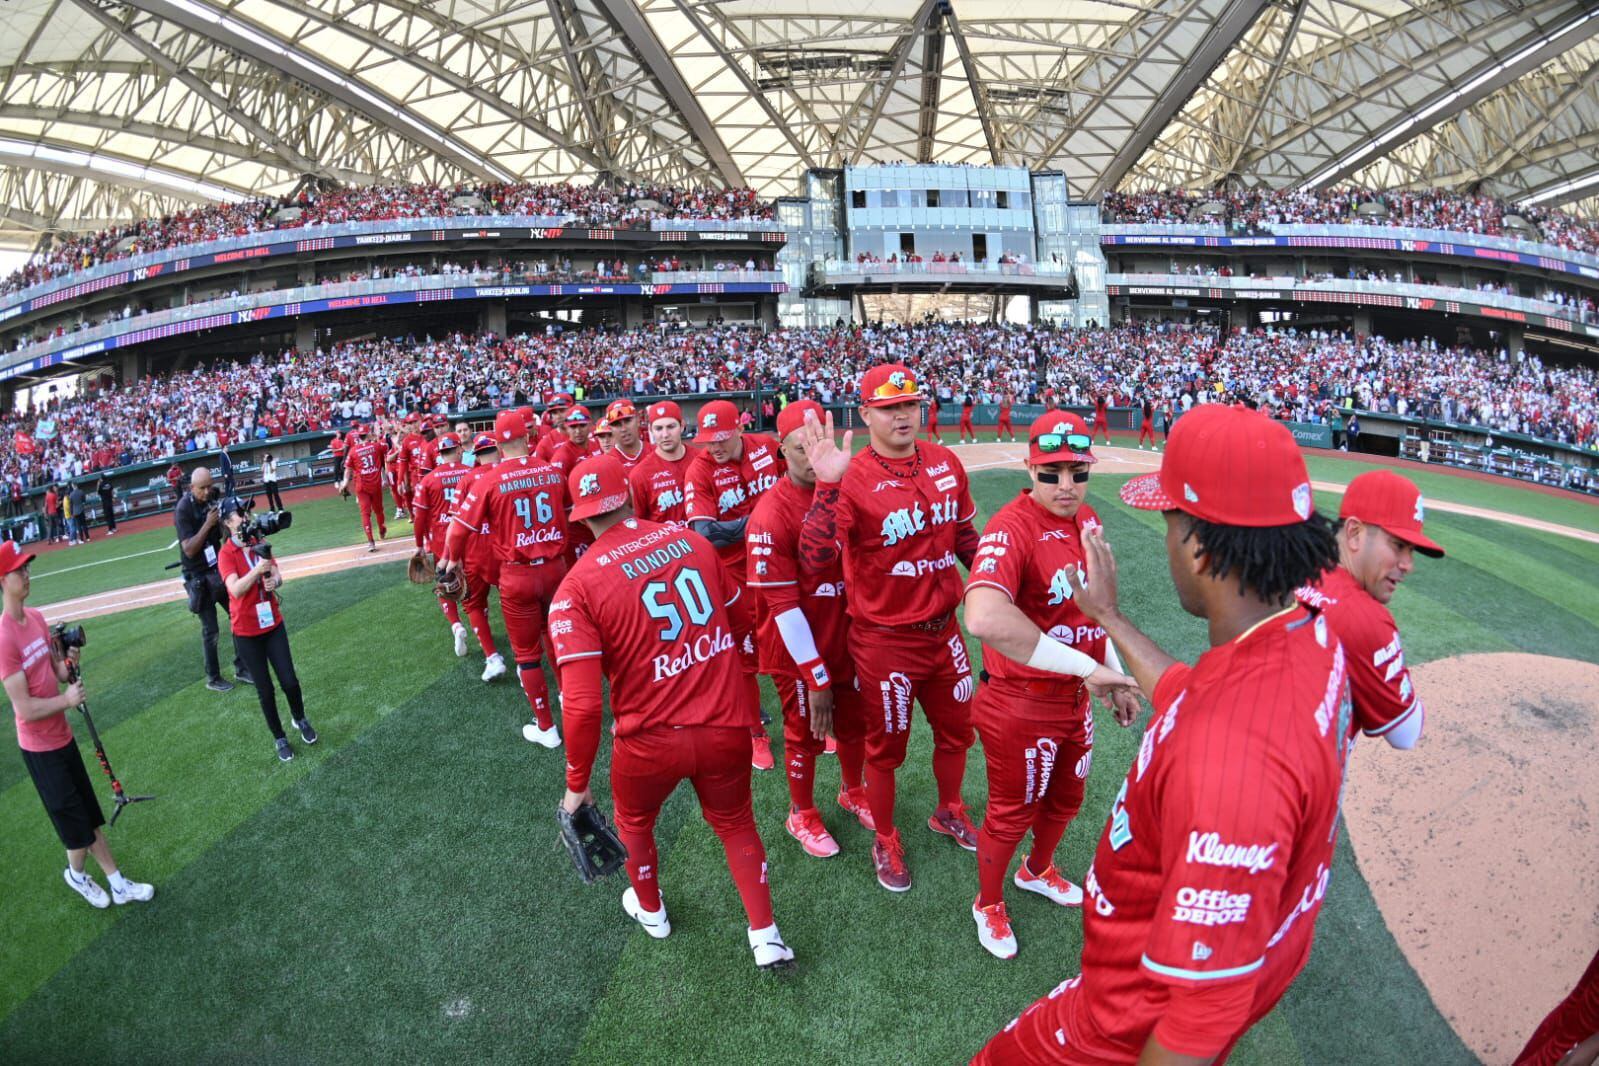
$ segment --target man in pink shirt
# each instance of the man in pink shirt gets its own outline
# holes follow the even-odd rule
[[[3,610],[0,614],[0,679],[13,709],[22,756],[46,809],[67,852],[69,867],[63,872],[66,883],[97,908],[153,898],[153,886],[129,880],[120,872],[101,828],[106,823],[64,712],[85,701],[82,679],[72,681],[63,693],[60,686],[69,679],[69,660],[75,664],[78,648],[59,657],[42,612],[23,606],[30,590],[29,564],[35,556],[23,554],[14,541],[0,542],[0,586],[3,590]],[[111,896],[84,870],[85,855],[92,852],[111,885]]]

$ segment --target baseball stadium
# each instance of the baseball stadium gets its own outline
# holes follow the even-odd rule
[[[1599,0],[365,0],[8,0],[0,12],[0,666],[18,745],[0,759],[0,1063],[732,1063],[1233,1066],[1594,1066],[1599,1055],[1599,513]]]

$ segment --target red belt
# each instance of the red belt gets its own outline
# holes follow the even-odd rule
[[[1000,678],[992,678],[991,683],[1000,691],[1060,699],[1073,698],[1085,690],[1080,679],[1044,680],[1024,680]]]
[[[864,623],[861,628],[878,631],[893,632],[942,633],[949,625],[953,617],[950,612],[933,619],[921,622],[892,625],[884,625],[873,623]]]
[[[551,561],[551,560],[544,558],[532,560],[511,560],[502,562],[502,566],[541,566]]]

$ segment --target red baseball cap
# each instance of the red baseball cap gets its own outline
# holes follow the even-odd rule
[[[570,520],[580,520],[613,511],[630,501],[627,474],[620,461],[610,454],[588,458],[578,463],[568,477],[569,492],[574,504],[570,516]]]
[[[613,427],[611,426],[608,418],[602,418],[596,422],[592,431],[595,436],[609,436],[613,434]]]
[[[736,407],[730,400],[716,400],[706,404],[699,411],[697,441],[703,443],[714,443],[729,440],[740,428],[739,413]]]
[[[410,412],[405,417],[404,421],[407,423],[416,423],[419,419],[418,413],[414,412]]]
[[[551,399],[547,405],[547,409],[556,409],[568,407],[573,403],[573,398],[569,393],[556,393]]]
[[[455,450],[461,447],[461,442],[458,436],[453,433],[446,433],[437,438],[437,450],[440,452]]]
[[[1340,519],[1356,518],[1362,522],[1380,527],[1429,557],[1437,558],[1445,556],[1444,549],[1423,534],[1424,499],[1418,487],[1406,477],[1390,470],[1372,470],[1359,475],[1347,486],[1339,511]]]
[[[494,436],[497,441],[504,442],[526,438],[527,434],[526,422],[520,410],[512,409],[499,412],[496,416],[494,426]]]
[[[888,363],[872,367],[861,378],[860,389],[863,405],[869,407],[887,406],[924,398],[917,378],[909,368],[900,363]]]
[[[569,424],[584,424],[591,421],[591,416],[589,410],[584,406],[579,405],[571,407],[564,416],[563,421]]]
[[[1093,463],[1097,461],[1090,451],[1092,443],[1091,434],[1084,420],[1077,414],[1066,411],[1051,411],[1042,415],[1033,422],[1028,431],[1029,447],[1028,464],[1038,465],[1065,462]]]
[[[16,542],[7,540],[0,543],[0,576],[7,575],[20,569],[37,557],[33,554],[24,554]]]
[[[473,442],[472,450],[474,454],[485,451],[491,450],[495,450],[498,446],[497,442],[493,436],[489,434],[479,434]]]
[[[825,412],[819,403],[812,400],[800,400],[787,405],[778,414],[776,423],[779,441],[783,440],[790,434],[804,425],[807,412],[813,413],[819,424],[824,421]]]
[[[631,400],[623,398],[612,401],[605,411],[605,421],[612,422],[628,418],[636,417],[638,413],[637,409]]]
[[[1256,528],[1292,525],[1308,520],[1314,511],[1314,500],[1304,459],[1287,426],[1241,406],[1209,404],[1196,407],[1175,421],[1159,472],[1130,479],[1121,489],[1121,498],[1132,507],[1148,510],[1177,510],[1215,524]]]
[[[648,421],[652,423],[657,420],[664,418],[670,418],[682,423],[683,419],[681,408],[675,401],[665,400],[649,405],[647,412]]]

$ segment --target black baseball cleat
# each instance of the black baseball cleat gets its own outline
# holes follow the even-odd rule
[[[309,745],[315,744],[318,739],[318,735],[307,719],[294,720],[294,725],[301,735],[303,742]]]
[[[233,691],[234,685],[221,677],[210,679],[206,683],[206,687],[212,691],[222,693]]]
[[[291,761],[294,757],[294,753],[286,738],[278,738],[275,743],[277,755],[280,761],[285,762]]]
[[[235,673],[235,682],[244,685],[254,685],[253,675],[247,671],[239,671]]]

